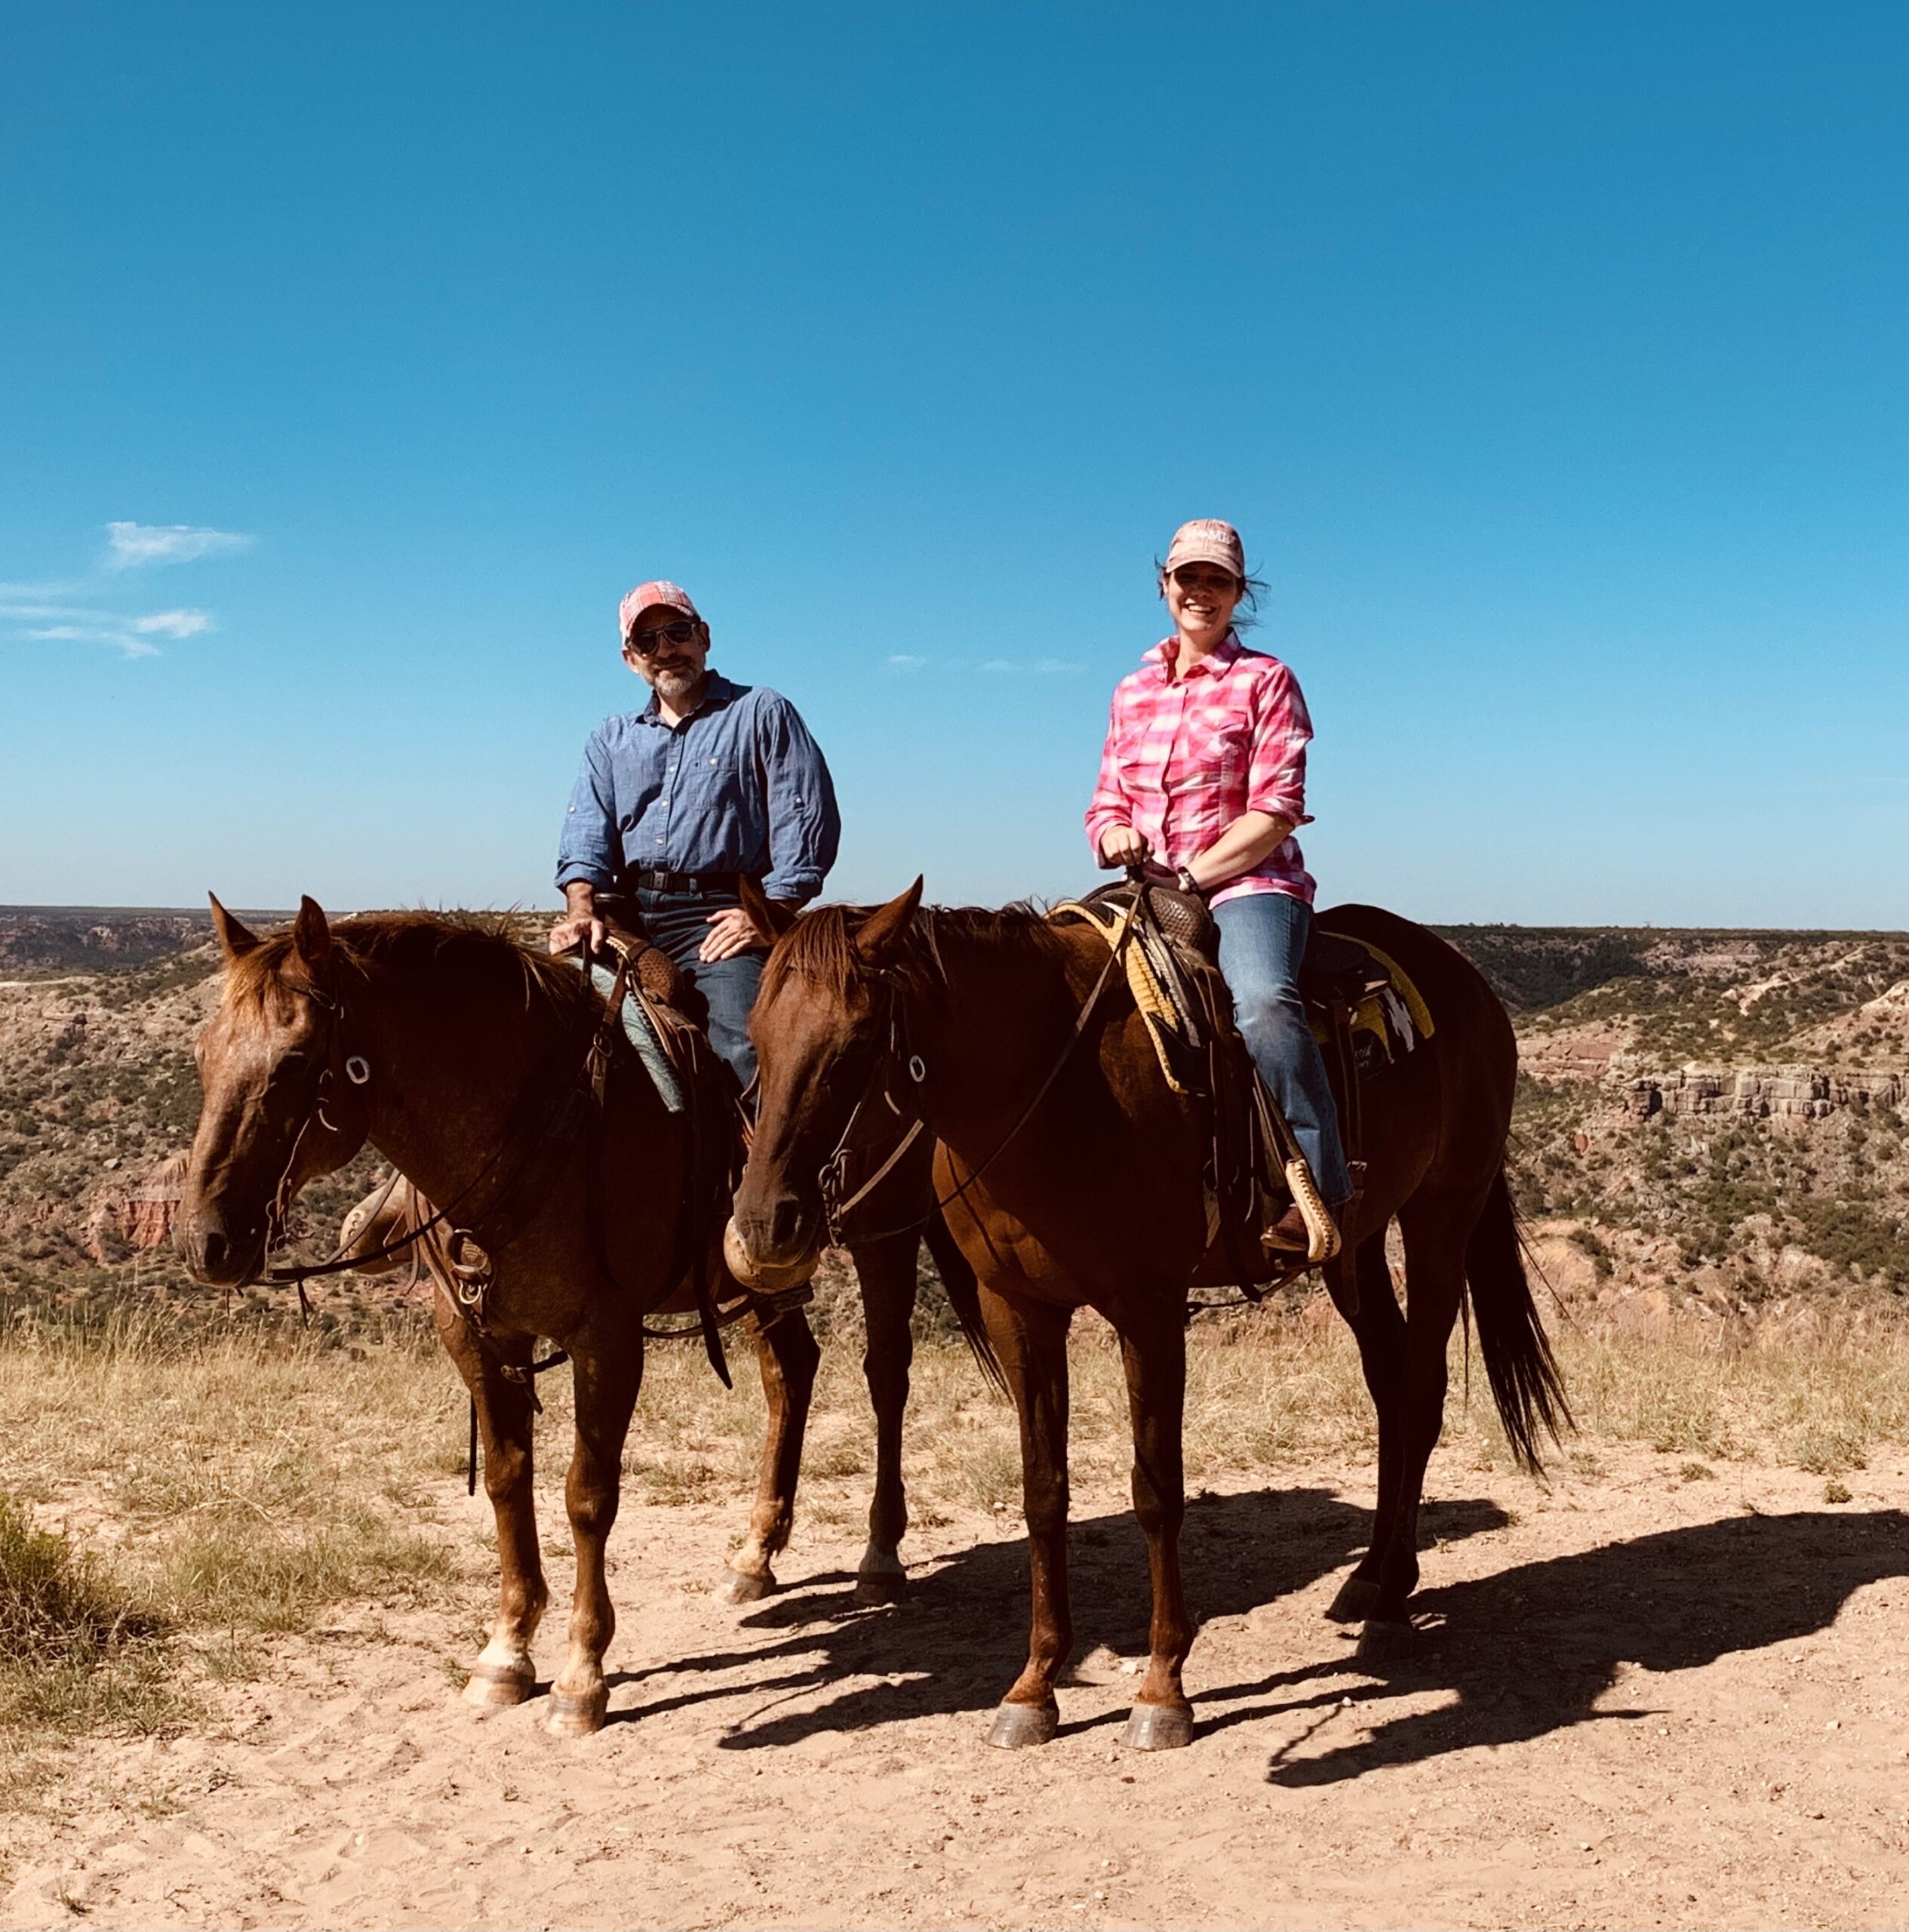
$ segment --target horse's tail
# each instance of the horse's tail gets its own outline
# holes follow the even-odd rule
[[[986,1333],[979,1306],[977,1278],[939,1211],[931,1215],[924,1230],[927,1243],[965,1340],[985,1381],[1003,1396],[1008,1393],[1006,1377]]]
[[[1525,1267],[1523,1245],[1504,1168],[1501,1167],[1466,1246],[1465,1269],[1486,1373],[1502,1426],[1517,1461],[1535,1474],[1542,1468],[1539,1438],[1541,1429],[1555,1441],[1574,1425],[1561,1377],[1533,1298]]]

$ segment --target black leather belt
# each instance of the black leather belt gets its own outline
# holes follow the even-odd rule
[[[740,874],[735,872],[691,873],[638,866],[626,868],[619,881],[626,891],[644,891],[666,894],[739,896]]]

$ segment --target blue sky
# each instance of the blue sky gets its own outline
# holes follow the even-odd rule
[[[0,38],[0,901],[263,904],[549,903],[554,838],[584,735],[636,694],[615,654],[618,595],[655,574],[693,589],[729,674],[790,694],[830,755],[848,824],[832,892],[871,897],[924,870],[934,897],[993,901],[1087,882],[1081,823],[1112,683],[1161,632],[1150,561],[1185,516],[1231,518],[1271,589],[1257,640],[1295,665],[1317,725],[1307,850],[1326,902],[1367,898],[1429,919],[1909,926],[1909,9],[1899,5],[1333,4],[1237,8],[103,5],[13,0]]]

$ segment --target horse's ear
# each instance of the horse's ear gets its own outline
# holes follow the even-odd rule
[[[739,878],[741,904],[759,931],[768,936],[772,941],[780,938],[795,923],[799,915],[795,908],[768,899],[752,877],[745,873]]]
[[[215,931],[226,960],[232,962],[257,948],[261,943],[257,937],[224,908],[214,894],[208,894]]]
[[[308,895],[301,897],[300,907],[292,931],[295,952],[309,967],[318,967],[328,958],[332,943],[330,931],[324,912],[315,900]]]
[[[853,943],[856,953],[865,965],[878,968],[890,964],[906,934],[919,907],[924,883],[919,875],[908,890],[871,914],[856,931]]]

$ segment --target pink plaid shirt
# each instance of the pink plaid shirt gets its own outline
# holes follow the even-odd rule
[[[1178,681],[1169,675],[1173,639],[1164,640],[1116,688],[1096,789],[1085,821],[1096,860],[1102,837],[1112,826],[1127,824],[1147,837],[1156,858],[1175,869],[1188,863],[1245,811],[1258,811],[1305,824],[1305,749],[1313,733],[1302,694],[1290,669],[1274,657],[1245,648],[1234,634]],[[1239,875],[1212,893],[1212,903],[1256,893],[1284,892],[1311,904],[1315,888],[1296,840],[1290,837],[1251,872]]]

